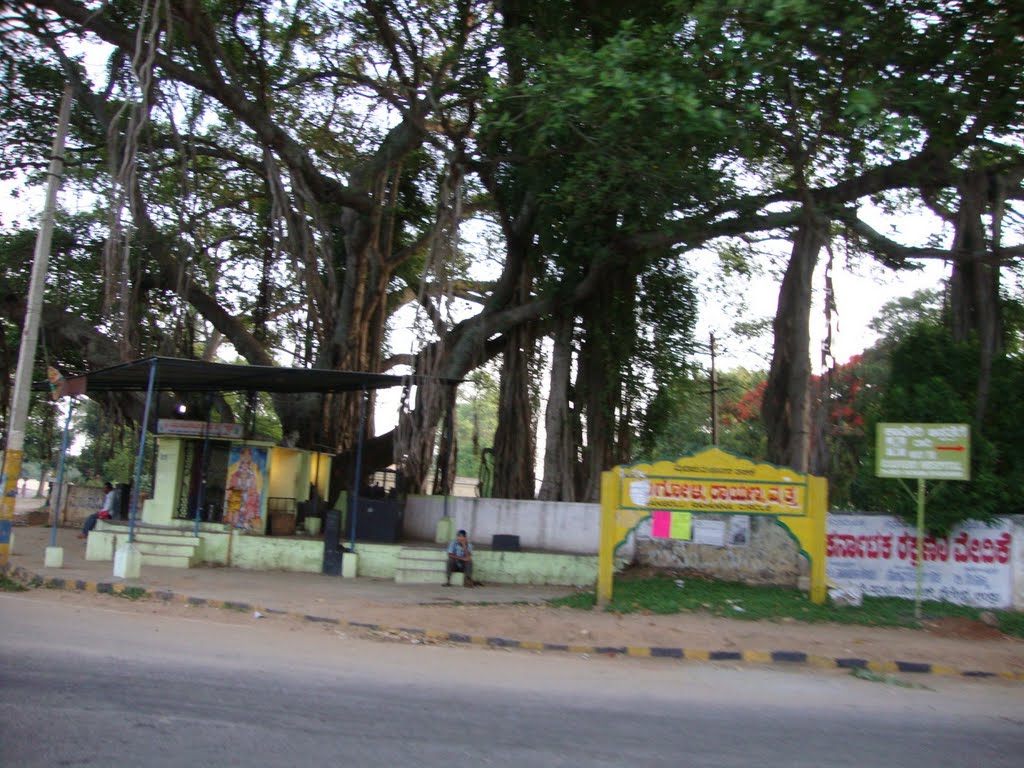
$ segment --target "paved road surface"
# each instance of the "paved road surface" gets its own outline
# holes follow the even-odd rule
[[[0,766],[24,768],[40,766],[489,766],[787,766],[930,766],[1020,766],[1024,760],[1024,685],[927,678],[931,690],[898,688],[831,673],[734,668],[656,660],[565,657],[481,649],[415,646],[374,642],[346,636],[335,627],[294,625],[236,617],[190,619],[160,615],[137,603],[98,609],[27,594],[0,594]]]

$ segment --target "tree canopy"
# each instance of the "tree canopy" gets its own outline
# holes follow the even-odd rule
[[[456,436],[437,429],[456,401],[437,380],[466,378],[490,360],[501,360],[494,474],[496,494],[531,497],[535,491],[533,452],[544,424],[543,497],[592,500],[603,468],[632,459],[646,414],[692,361],[697,303],[689,260],[702,248],[782,240],[790,245],[773,328],[775,351],[762,398],[767,459],[805,471],[828,463],[815,446],[808,326],[814,269],[842,243],[897,270],[926,257],[953,261],[952,326],[957,342],[977,338],[980,372],[975,418],[991,407],[992,370],[1003,349],[999,275],[1019,261],[1022,108],[1024,44],[1018,10],[976,0],[643,2],[616,5],[562,0],[352,0],[340,4],[315,0],[10,0],[0,12],[0,175],[39,180],[58,94],[68,81],[75,95],[65,191],[80,209],[63,223],[61,286],[50,285],[43,321],[52,360],[65,369],[97,367],[151,353],[212,358],[222,353],[255,364],[414,373],[394,430],[370,442],[368,468],[396,462],[414,487],[426,488],[435,458],[451,463]],[[281,434],[301,445],[353,446],[359,403],[352,396],[274,398]],[[927,207],[953,232],[946,242],[916,245],[865,224],[860,209],[870,203],[888,208]],[[15,277],[27,274],[27,253],[12,230],[1,255],[7,276],[3,315],[14,324],[25,310]]]

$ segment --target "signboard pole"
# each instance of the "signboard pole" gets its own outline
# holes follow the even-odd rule
[[[899,479],[917,479],[917,505],[915,619],[920,620],[923,586],[923,551],[926,486],[926,479],[970,481],[970,426],[962,423],[878,423],[876,435],[876,476]]]
[[[925,486],[926,482],[924,478],[918,478],[917,485],[917,530],[916,553],[917,562],[916,575],[915,610],[915,619],[919,621],[921,617],[921,611],[923,576],[923,551],[925,512]]]

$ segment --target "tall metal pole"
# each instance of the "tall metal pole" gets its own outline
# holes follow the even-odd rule
[[[64,147],[71,109],[71,86],[67,84],[63,93],[58,124],[49,165],[47,190],[40,228],[35,247],[31,278],[10,410],[9,428],[0,485],[3,489],[3,498],[0,504],[0,568],[9,562],[11,532],[14,514],[14,504],[23,456],[25,432],[36,350],[54,221],[57,195],[62,178]]]
[[[915,592],[915,619],[919,621],[921,617],[922,587],[923,581],[923,547],[925,514],[926,482],[924,478],[918,478],[917,487],[917,525],[916,556],[917,562]]]
[[[710,386],[711,408],[711,429],[712,445],[717,447],[718,443],[718,405],[717,394],[718,390],[716,372],[716,357],[715,338],[713,332],[710,335],[710,348],[711,364],[710,375],[711,379]]]
[[[150,366],[143,420],[141,424],[139,444],[136,460],[133,481],[129,513],[129,533],[128,544],[132,545],[134,541],[137,512],[139,505],[140,488],[143,463],[146,445],[148,427],[157,371],[157,358],[150,359]]]
[[[51,548],[57,546],[57,532],[61,501],[61,495],[63,487],[65,462],[69,439],[69,433],[70,423],[76,402],[74,398],[69,398],[66,418],[62,436],[61,452],[59,458],[56,481],[57,485],[56,496],[54,501],[53,516],[50,544]]]
[[[357,437],[357,444],[354,481],[350,514],[350,548],[352,552],[356,552],[357,518],[358,514],[359,494],[361,486],[363,444],[366,423],[367,397],[367,390],[365,384],[361,392],[359,415],[359,431]]]
[[[194,518],[193,536],[198,537],[200,528],[200,518],[206,499],[207,477],[209,465],[210,433],[210,419],[212,407],[212,398],[208,395],[205,399],[206,412],[205,416],[202,454],[200,460],[200,485],[198,490]]]

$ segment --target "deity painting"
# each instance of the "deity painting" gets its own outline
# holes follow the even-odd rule
[[[262,531],[263,527],[262,513],[266,481],[267,449],[248,446],[232,445],[230,453],[225,492],[225,501],[224,522],[234,527],[250,531]]]

